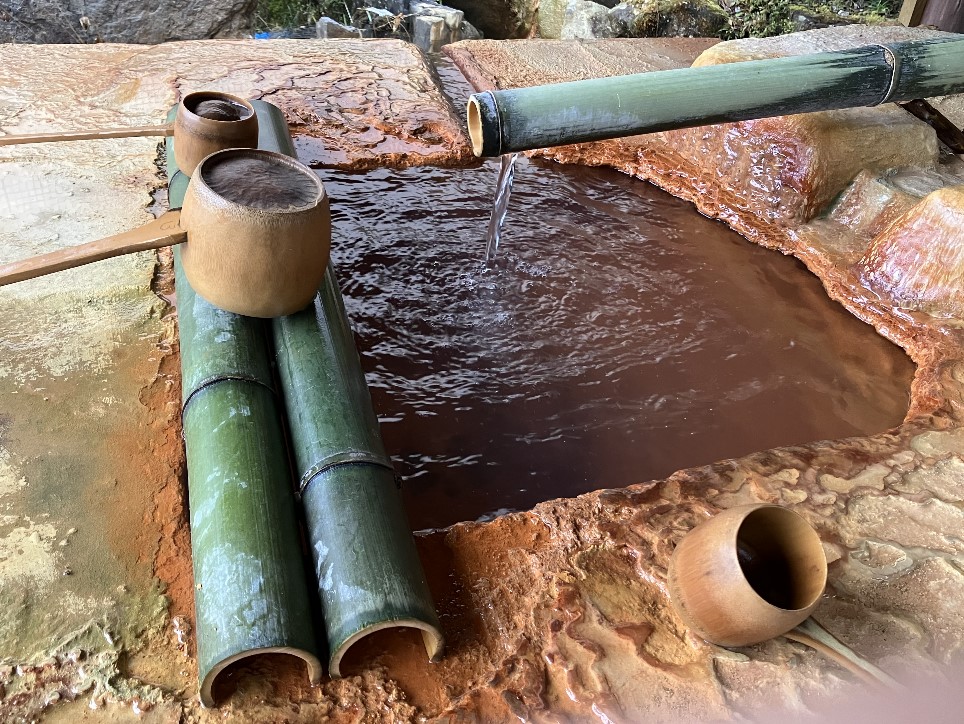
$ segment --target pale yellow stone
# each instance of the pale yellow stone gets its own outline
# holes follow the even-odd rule
[[[800,475],[800,471],[794,468],[786,468],[770,476],[769,476],[771,480],[783,482],[794,485],[799,481]]]
[[[781,489],[780,494],[781,500],[784,505],[793,505],[801,503],[808,498],[808,493],[803,490],[793,490]]]
[[[951,457],[938,461],[935,465],[921,468],[908,473],[897,483],[892,486],[896,490],[913,494],[929,492],[945,502],[952,503],[959,503],[964,501],[964,460],[958,457]]]
[[[888,542],[902,548],[919,548],[959,555],[964,552],[964,539],[960,536],[964,528],[964,511],[957,507],[934,499],[918,502],[898,496],[881,497],[868,495],[851,501],[848,508],[848,515],[840,519],[840,533],[846,543],[854,546],[866,539]]]
[[[829,474],[821,474],[818,479],[821,486],[830,491],[841,494],[849,494],[854,488],[862,487],[883,490],[885,486],[884,479],[890,472],[889,468],[881,464],[875,464],[866,469],[853,478],[849,479],[840,478]]]
[[[947,431],[932,431],[920,434],[910,441],[910,447],[915,451],[927,457],[939,457],[949,454],[964,455],[964,428],[958,428]]]

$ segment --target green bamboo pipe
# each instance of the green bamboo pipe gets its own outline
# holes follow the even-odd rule
[[[474,94],[468,100],[468,127],[475,155],[488,157],[540,148],[712,124],[910,100],[964,91],[964,38],[954,37],[862,47],[849,50],[679,69]]]
[[[314,561],[328,645],[330,676],[340,678],[342,659],[353,644],[376,631],[399,627],[418,629],[430,660],[438,659],[445,645],[442,632],[396,485],[390,457],[386,454],[333,267],[329,266],[314,304],[301,312],[272,320],[276,357],[310,545]],[[295,156],[288,134],[277,134],[279,146],[268,149]]]
[[[262,653],[286,653],[305,660],[312,684],[321,679],[322,667],[319,658],[299,533],[292,478],[271,369],[269,343],[263,321],[226,312],[204,301],[191,287],[174,252],[182,371],[183,424],[187,458],[195,592],[197,651],[202,705],[215,706],[214,687],[220,673],[239,659]],[[168,141],[169,200],[171,208],[180,208],[188,178],[178,170]],[[281,112],[268,104],[255,101],[264,144],[277,132]]]
[[[348,649],[362,638],[382,629],[403,627],[419,630],[430,660],[440,657],[444,643],[439,623],[397,488],[391,461],[386,454],[333,269],[330,265],[313,308],[272,321],[279,374],[285,401],[294,456],[301,479],[301,494],[322,604],[329,651],[329,672],[332,677],[342,676],[341,663]]]

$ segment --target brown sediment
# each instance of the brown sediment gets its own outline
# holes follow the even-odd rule
[[[902,308],[922,311],[941,316],[964,317],[964,253],[959,231],[964,227],[964,186],[934,190],[874,238],[854,271],[866,285],[883,297],[894,300]]]

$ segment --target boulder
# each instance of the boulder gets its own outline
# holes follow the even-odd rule
[[[875,238],[855,269],[866,285],[885,298],[889,298],[902,308],[925,312],[939,317],[964,316],[964,246],[961,242],[961,230],[964,226],[964,185],[935,190],[885,229]]]
[[[417,30],[424,34],[430,25],[434,27],[436,23],[418,23],[420,18],[434,18],[441,19],[443,23],[439,30],[433,31],[441,33],[441,45],[458,41],[460,37],[460,29],[464,19],[464,13],[460,10],[451,7],[430,2],[412,2],[409,9],[412,16],[412,33],[414,42]]]
[[[570,0],[541,0],[538,7],[538,20],[539,34],[542,38],[553,39],[557,39],[561,38],[562,30],[566,17],[566,11]]]
[[[617,35],[621,37],[670,37],[681,36],[704,37],[720,37],[729,26],[729,16],[715,0],[631,0],[617,4],[608,12]]]
[[[560,33],[561,39],[585,39],[614,37],[616,33],[609,13],[609,9],[598,3],[585,0],[569,0],[565,13],[564,21]]]
[[[357,38],[361,37],[361,33],[357,28],[340,23],[329,17],[321,17],[316,24],[316,37],[320,39],[347,38]]]
[[[484,35],[479,29],[467,21],[463,21],[460,27],[460,39],[465,40],[478,40],[483,39]]]
[[[412,29],[412,42],[426,53],[438,53],[442,46],[447,43],[446,39],[448,35],[444,20],[438,17],[428,16],[418,16],[413,18]]]
[[[257,0],[179,0],[163,3],[146,3],[135,0],[93,0],[60,2],[56,0],[36,0],[17,3],[16,9],[10,9],[10,3],[0,4],[0,42],[25,43],[85,43],[112,42],[152,44],[176,40],[240,37],[251,31]]]
[[[464,12],[466,19],[483,33],[485,37],[497,39],[524,38],[532,36],[538,23],[538,16],[540,5],[545,5],[547,0],[518,0],[446,0],[447,4]]]

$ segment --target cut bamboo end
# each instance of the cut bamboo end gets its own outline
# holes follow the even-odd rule
[[[342,673],[340,667],[345,656],[353,645],[368,636],[380,631],[397,628],[408,628],[418,630],[421,634],[429,661],[434,662],[438,660],[444,650],[444,637],[440,629],[435,626],[416,619],[401,619],[394,621],[384,621],[366,627],[358,631],[343,642],[332,654],[329,661],[329,673],[332,678],[342,678]]]
[[[321,661],[313,654],[304,650],[287,647],[265,647],[265,648],[243,651],[228,657],[219,662],[210,669],[201,681],[199,696],[202,706],[206,708],[212,708],[216,706],[216,701],[214,697],[214,688],[219,675],[234,663],[260,655],[271,654],[280,654],[293,656],[305,662],[310,683],[314,686],[320,682],[323,671]]]
[[[478,157],[490,157],[499,156],[503,154],[502,129],[502,116],[498,108],[495,95],[488,91],[471,95],[467,104],[467,124],[474,155]]]
[[[474,155],[477,157],[481,157],[483,148],[482,139],[482,129],[479,105],[477,100],[474,96],[469,99],[467,107],[467,121],[470,138]]]

